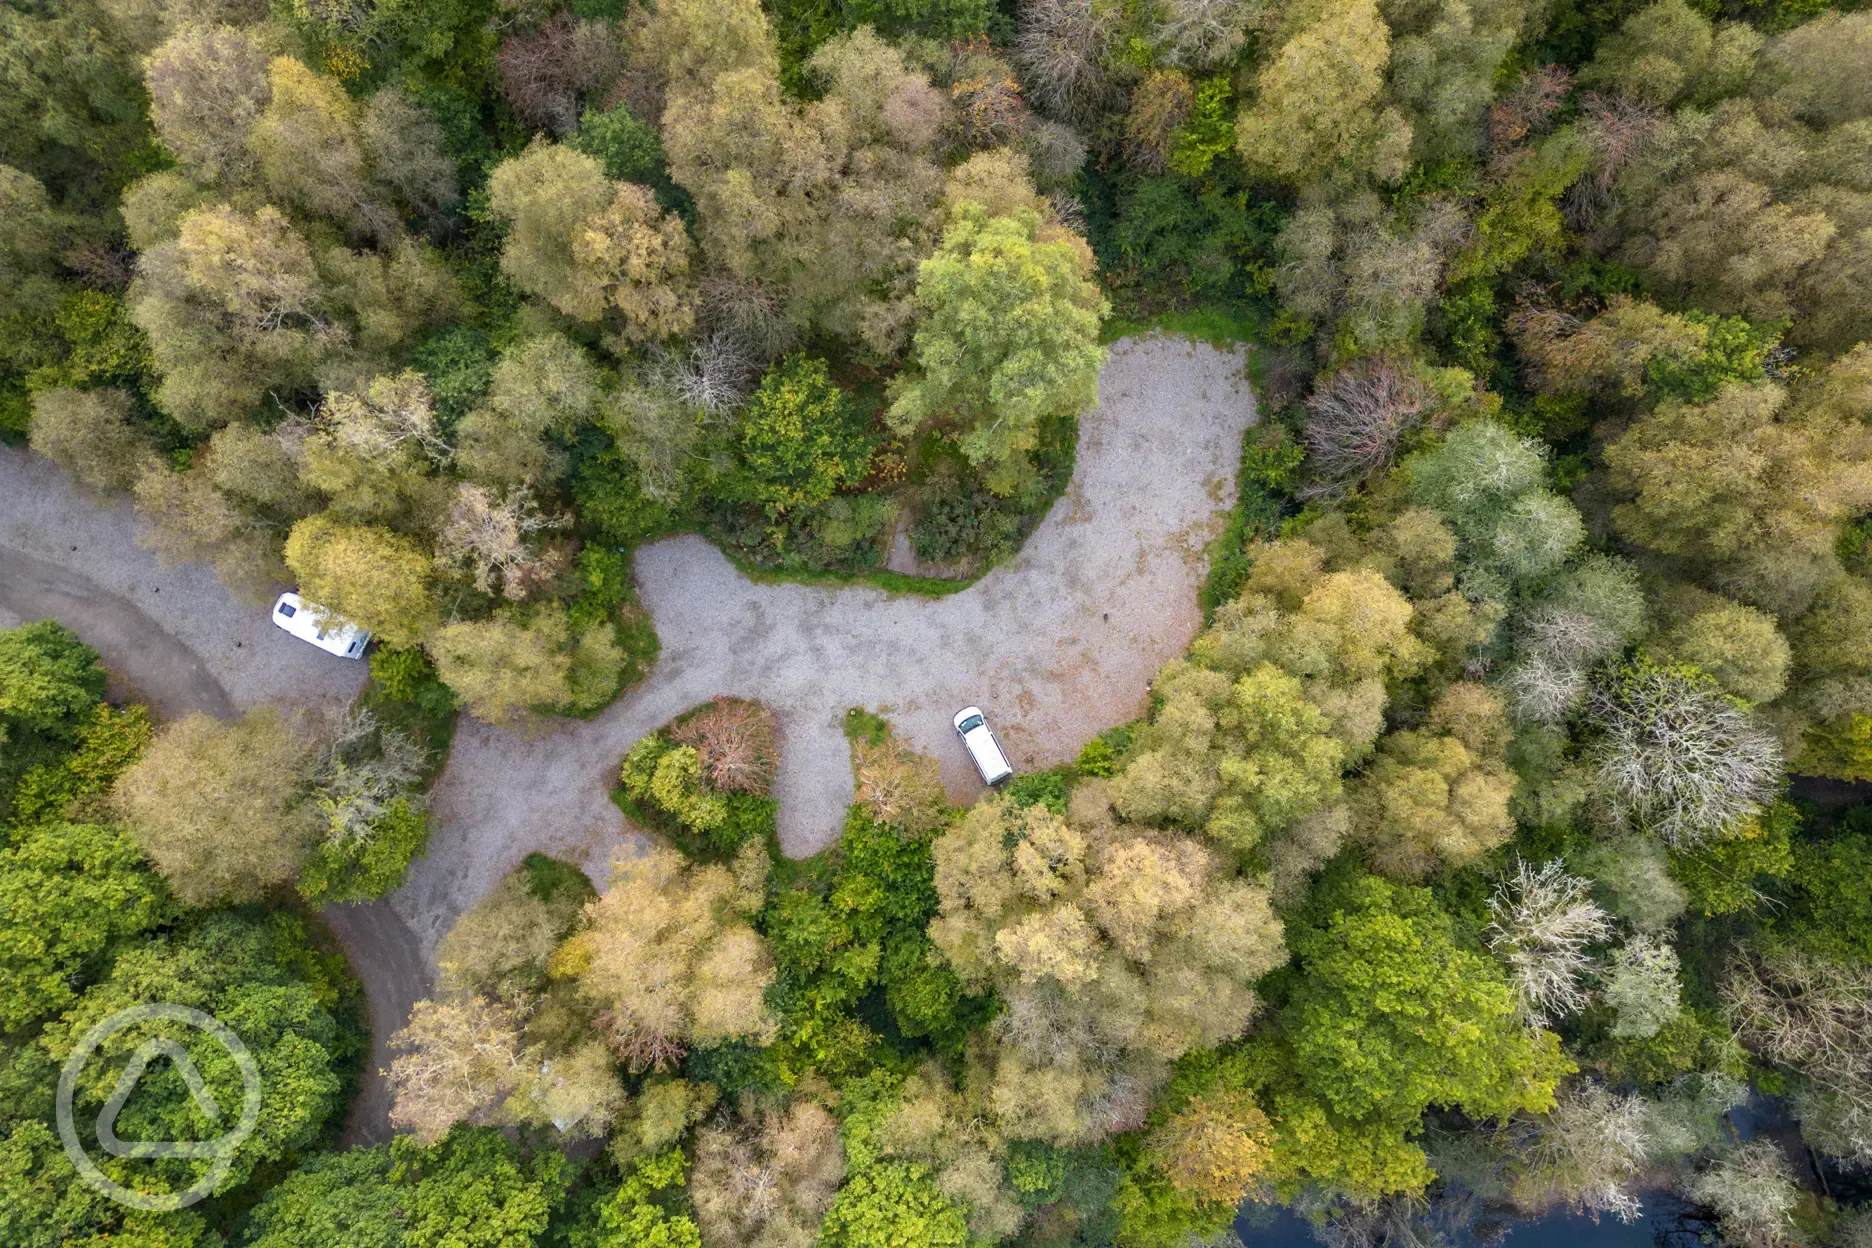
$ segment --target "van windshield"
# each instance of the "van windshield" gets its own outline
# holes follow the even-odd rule
[[[983,716],[977,715],[964,720],[958,729],[964,735],[984,725]]]

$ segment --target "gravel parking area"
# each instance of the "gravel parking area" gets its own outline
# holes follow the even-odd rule
[[[579,862],[602,887],[612,855],[642,842],[607,799],[621,757],[640,736],[717,693],[764,700],[781,722],[780,835],[784,852],[803,857],[835,842],[852,789],[843,713],[858,705],[886,714],[914,745],[940,759],[953,799],[970,800],[981,788],[949,725],[952,712],[969,702],[982,705],[1018,769],[1069,762],[1089,738],[1142,712],[1155,670],[1184,649],[1201,623],[1195,595],[1207,565],[1203,552],[1233,505],[1240,440],[1256,413],[1241,354],[1155,335],[1116,343],[1101,378],[1099,406],[1082,418],[1074,482],[1015,558],[963,592],[936,601],[870,589],[752,584],[700,537],[676,537],[641,548],[635,561],[640,593],[661,638],[662,654],[648,678],[593,722],[557,721],[524,733],[463,721],[435,797],[431,850],[386,902],[326,911],[366,986],[375,1038],[372,1069],[388,1064],[385,1042],[431,985],[435,945],[456,917],[531,851]],[[364,665],[327,656],[273,628],[264,609],[237,604],[204,567],[164,568],[134,541],[130,508],[99,505],[45,461],[0,447],[0,623],[51,615],[78,629],[135,693],[169,716],[197,709],[225,715],[267,699],[295,706],[344,705],[365,680]],[[347,1141],[382,1139],[388,1130],[383,1082],[370,1077],[353,1108]]]
[[[458,913],[529,852],[540,849],[581,862],[602,886],[607,861],[633,838],[607,797],[618,761],[634,741],[683,710],[719,693],[759,699],[776,709],[783,733],[778,785],[781,845],[791,855],[807,855],[834,843],[853,790],[842,716],[853,705],[883,712],[917,747],[941,758],[952,797],[965,801],[980,788],[949,724],[953,711],[971,702],[983,706],[1018,769],[1068,762],[1090,737],[1142,712],[1155,670],[1184,649],[1201,622],[1195,594],[1207,565],[1203,553],[1233,503],[1241,437],[1256,415],[1242,355],[1160,335],[1118,343],[1101,377],[1099,406],[1082,419],[1074,482],[1016,557],[963,592],[936,601],[870,589],[752,584],[700,537],[677,537],[643,547],[637,555],[638,590],[663,643],[659,663],[645,682],[591,723],[558,722],[535,734],[465,725],[436,794],[439,825],[434,847],[393,901],[429,951]]]
[[[149,677],[156,688],[138,690],[158,711],[169,713],[160,695],[180,678],[179,672],[154,680],[162,666],[132,652],[146,648],[167,649],[159,633],[185,648],[240,710],[266,700],[297,707],[347,705],[368,677],[365,664],[326,655],[272,626],[266,607],[238,604],[205,565],[162,566],[152,552],[134,544],[135,518],[127,502],[101,505],[49,462],[19,449],[0,446],[0,609],[25,619],[57,617],[83,634],[110,666],[137,682]]]

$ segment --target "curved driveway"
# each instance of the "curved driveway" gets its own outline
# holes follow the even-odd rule
[[[644,546],[635,557],[640,596],[655,620],[663,652],[648,678],[592,722],[558,721],[527,734],[464,721],[433,799],[436,818],[430,851],[386,904],[328,910],[367,987],[379,1048],[427,988],[436,943],[457,915],[530,852],[539,850],[582,863],[602,887],[607,862],[635,838],[608,799],[618,761],[635,740],[686,708],[721,693],[762,699],[781,716],[780,835],[786,853],[807,855],[834,842],[853,787],[841,718],[852,705],[883,711],[916,746],[942,759],[952,796],[962,800],[979,789],[952,736],[949,714],[970,701],[986,709],[1019,769],[1068,762],[1087,739],[1142,712],[1156,668],[1183,650],[1201,622],[1195,595],[1206,564],[1202,553],[1232,505],[1241,436],[1256,415],[1239,354],[1157,336],[1117,343],[1100,381],[1100,405],[1082,419],[1074,482],[1017,556],[963,592],[936,601],[871,589],[751,584],[701,538],[679,537]],[[362,671],[285,638],[256,610],[235,606],[204,568],[163,569],[131,543],[128,510],[90,504],[41,461],[0,447],[0,550],[34,558],[0,562],[0,611],[64,618],[91,639],[144,627],[124,611],[144,613],[167,638],[99,649],[164,711],[198,709],[157,689],[188,685],[184,652],[193,651],[238,708],[269,698],[301,703],[343,700],[356,691]],[[384,1131],[382,1083],[374,1080],[355,1110],[349,1139],[376,1138]]]

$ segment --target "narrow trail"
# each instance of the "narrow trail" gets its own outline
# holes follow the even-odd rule
[[[1241,438],[1257,414],[1241,354],[1154,335],[1116,343],[1100,381],[1100,404],[1082,418],[1074,481],[1016,557],[964,591],[935,601],[867,589],[752,584],[702,538],[678,536],[639,549],[635,566],[641,600],[653,618],[663,649],[649,677],[592,722],[557,721],[523,733],[462,721],[448,767],[434,790],[432,843],[401,889],[378,904],[326,909],[368,993],[374,1040],[366,1082],[352,1108],[345,1143],[387,1139],[386,1042],[432,985],[435,947],[454,919],[532,851],[578,862],[603,888],[613,854],[643,843],[608,800],[619,760],[636,740],[685,709],[718,694],[757,698],[776,709],[783,737],[777,782],[782,849],[803,857],[835,842],[853,785],[841,721],[853,705],[885,713],[914,746],[942,760],[951,797],[965,801],[980,789],[949,728],[949,715],[967,702],[982,705],[1021,770],[1068,762],[1091,736],[1142,713],[1156,669],[1183,651],[1201,623],[1195,594],[1233,498]],[[108,663],[165,716],[199,709],[223,716],[268,699],[295,705],[344,704],[363,682],[362,665],[330,658],[272,628],[263,609],[235,604],[204,567],[163,568],[133,541],[129,508],[98,505],[42,460],[0,447],[0,613],[63,619],[99,648]]]

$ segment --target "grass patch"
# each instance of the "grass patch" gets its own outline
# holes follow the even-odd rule
[[[596,896],[596,890],[585,872],[575,865],[539,852],[533,852],[524,859],[522,869],[525,873],[528,891],[539,901],[549,904],[559,897],[576,898],[586,900]]]
[[[1100,341],[1108,345],[1122,338],[1143,335],[1155,331],[1190,338],[1223,349],[1242,344],[1256,344],[1262,341],[1265,316],[1259,310],[1243,305],[1225,306],[1212,305],[1186,309],[1170,310],[1151,315],[1140,313],[1120,313],[1107,319],[1101,330]]]
[[[892,731],[887,720],[863,708],[853,706],[845,715],[843,727],[847,740],[854,744],[861,742],[873,746],[881,746],[890,738]]]
[[[633,585],[628,601],[618,607],[616,617],[616,640],[626,659],[619,694],[631,688],[648,674],[660,653],[660,643],[650,614],[637,602]]]
[[[1282,519],[1294,508],[1290,485],[1305,453],[1280,425],[1270,422],[1250,427],[1244,435],[1242,458],[1238,473],[1238,497],[1224,531],[1210,549],[1210,567],[1199,597],[1206,624],[1219,606],[1238,597],[1253,563],[1247,548],[1256,541],[1275,537]]]
[[[916,577],[887,571],[834,569],[819,571],[773,569],[750,561],[724,549],[731,563],[750,581],[757,584],[797,584],[831,587],[864,586],[895,594],[906,594],[929,598],[940,598],[968,588],[974,581]]]

